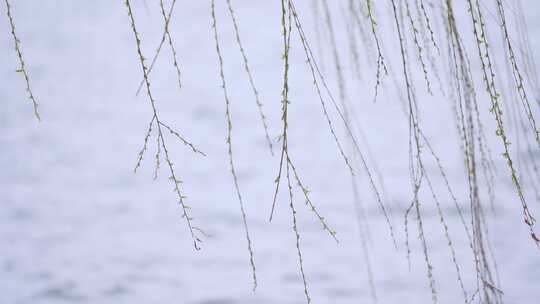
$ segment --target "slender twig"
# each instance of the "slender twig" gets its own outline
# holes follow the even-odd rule
[[[240,189],[237,175],[234,163],[232,144],[232,119],[230,109],[230,101],[225,78],[223,58],[219,41],[217,25],[217,20],[215,12],[215,0],[211,0],[211,13],[212,27],[214,35],[215,47],[219,63],[219,72],[225,103],[226,112],[227,134],[226,140],[229,159],[229,165],[234,184],[235,189],[239,204],[242,217],[249,255],[251,270],[252,270],[253,290],[255,290],[257,286],[257,282],[256,269],[254,259],[254,253],[252,247],[252,243],[247,222],[247,216],[245,211],[244,204]]]
[[[15,50],[19,63],[19,68],[15,71],[22,74],[24,78],[26,86],[26,90],[28,97],[32,103],[33,107],[34,115],[38,121],[42,121],[38,109],[38,104],[32,91],[30,84],[30,80],[29,75],[27,71],[25,61],[22,53],[21,46],[21,42],[16,34],[16,30],[11,10],[11,6],[8,0],[5,0],[6,8],[6,12],[9,22],[12,36],[14,44]]]

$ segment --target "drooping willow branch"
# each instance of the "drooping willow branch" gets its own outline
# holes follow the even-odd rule
[[[165,43],[167,41],[172,53],[173,65],[176,71],[177,76],[178,86],[180,88],[182,87],[181,72],[178,62],[176,49],[175,49],[171,33],[170,35],[169,27],[170,21],[175,8],[176,0],[173,0],[170,7],[168,12],[166,14],[164,5],[163,0],[160,0],[160,8],[161,14],[163,18],[164,24],[164,28],[162,36],[156,52],[153,57],[149,68],[147,73],[150,74],[151,73]],[[137,96],[145,83],[144,77],[140,82],[136,92]]]
[[[347,134],[353,145],[355,151],[358,155],[360,159],[362,167],[367,175],[373,192],[382,211],[388,226],[395,245],[397,247],[392,225],[389,218],[386,208],[383,202],[379,191],[375,183],[370,169],[365,158],[358,142],[347,119],[337,103],[317,63],[304,31],[296,8],[293,1],[290,1],[295,25],[299,35],[306,56],[306,60],[309,66],[315,88],[323,109],[324,114],[330,130],[338,148],[340,153],[347,164],[349,164],[348,160],[334,130],[332,122],[328,114],[327,108],[325,100],[322,96],[321,89],[321,85],[329,97],[331,103],[344,126]],[[352,172],[352,166],[348,165],[351,172]]]
[[[446,2],[447,11],[446,22],[450,56],[452,64],[450,67],[455,75],[455,83],[458,96],[456,101],[458,110],[458,125],[459,125],[468,180],[472,236],[467,229],[467,234],[474,258],[477,281],[477,288],[471,297],[479,297],[480,301],[484,300],[488,303],[501,303],[499,289],[495,285],[492,274],[492,270],[487,258],[489,246],[487,227],[483,215],[483,208],[480,197],[478,184],[476,146],[482,151],[483,140],[482,135],[482,126],[478,118],[477,98],[474,89],[469,61],[457,28],[451,1]],[[482,163],[486,157],[482,155]]]
[[[524,110],[526,113],[536,140],[539,145],[540,143],[540,133],[538,130],[534,116],[530,104],[528,95],[525,89],[524,79],[520,68],[519,68],[507,25],[505,8],[501,0],[496,0],[498,16],[500,20],[501,30],[503,34],[506,49],[508,56],[508,60],[511,66],[513,79],[515,83],[515,87],[521,100]]]
[[[5,0],[6,8],[6,14],[8,18],[10,26],[12,38],[13,39],[15,51],[19,62],[19,68],[15,71],[22,74],[25,81],[26,87],[26,91],[28,95],[29,100],[32,102],[34,115],[39,122],[41,119],[38,109],[38,104],[30,86],[30,80],[29,75],[27,71],[25,61],[22,53],[21,46],[21,42],[16,34],[16,30],[11,10],[11,6],[8,0]]]
[[[148,74],[149,70],[145,62],[145,58],[142,52],[140,35],[137,29],[135,19],[130,0],[125,0],[125,4],[130,21],[131,27],[136,43],[139,60],[143,74],[146,91],[152,110],[152,118],[150,122],[148,130],[145,136],[143,149],[139,152],[139,156],[135,170],[139,167],[144,154],[147,148],[147,144],[152,132],[152,128],[155,124],[157,130],[158,144],[161,144],[170,175],[169,179],[173,184],[173,189],[177,197],[178,202],[182,210],[182,216],[185,220],[195,249],[200,250],[199,244],[202,240],[194,234],[197,230],[192,223],[193,218],[189,214],[190,207],[185,202],[186,197],[183,193],[180,187],[182,182],[177,176],[168,150],[163,132],[163,128],[167,129],[172,134],[180,138],[183,143],[193,149],[193,151],[204,155],[200,150],[196,149],[194,145],[187,141],[182,136],[160,120],[155,100],[152,92]],[[156,155],[157,159],[159,156],[159,151]]]
[[[231,3],[231,0],[227,0],[227,4],[229,13],[234,27],[235,37],[240,52],[242,56],[243,61],[245,70],[249,81],[250,86],[252,90],[259,113],[261,122],[264,129],[265,135],[266,140],[271,154],[274,155],[273,150],[273,145],[268,132],[268,127],[266,119],[266,115],[264,114],[263,105],[260,99],[259,93],[255,85],[253,77],[243,45],[240,36],[238,23],[235,16],[234,10]]]
[[[254,259],[254,253],[252,247],[252,243],[247,222],[247,217],[235,167],[234,163],[232,143],[232,129],[233,125],[230,106],[231,102],[229,96],[225,76],[223,58],[218,35],[217,20],[215,12],[215,0],[211,0],[211,18],[215,44],[216,53],[218,58],[219,66],[219,72],[221,83],[221,87],[224,95],[226,116],[227,132],[226,142],[228,151],[229,165],[234,184],[235,189],[239,204],[247,243],[250,260],[250,264],[252,272],[253,286],[253,290],[256,290],[257,284],[256,269]],[[242,48],[241,48],[244,58],[248,74],[251,75],[247,66],[247,60]],[[232,9],[229,2],[229,9],[232,10]]]
[[[379,88],[381,84],[382,78],[381,71],[383,70],[386,76],[388,72],[384,57],[382,53],[381,46],[377,29],[377,23],[374,14],[373,5],[372,0],[366,0],[366,4],[368,16],[370,21],[370,26],[373,38],[375,42],[377,50],[377,56],[376,79],[374,101],[376,101],[378,94]]]
[[[170,10],[171,13],[169,14],[166,13],[164,5],[163,0],[160,0],[160,10],[163,18],[164,24],[164,31],[166,35],[168,43],[172,53],[173,65],[175,69],[177,76],[178,87],[181,88],[182,86],[181,73],[180,68],[178,63],[177,54],[172,37],[169,26],[170,20],[174,6],[177,0],[173,0]]]
[[[467,0],[468,10],[473,26],[473,32],[475,36],[475,40],[481,65],[486,92],[489,94],[490,100],[492,105],[490,111],[493,115],[497,126],[496,134],[500,139],[504,148],[504,152],[502,155],[506,161],[510,173],[511,179],[515,187],[522,206],[524,220],[529,228],[531,236],[535,243],[540,249],[540,240],[536,235],[534,231],[535,220],[528,206],[521,183],[510,152],[510,142],[504,125],[503,114],[501,106],[501,96],[497,88],[495,81],[495,74],[493,70],[493,66],[489,44],[487,40],[486,27],[481,6],[478,0]],[[518,89],[520,89],[520,84],[518,81]]]
[[[297,212],[294,205],[293,196],[293,190],[290,175],[290,168],[291,162],[288,153],[288,113],[289,101],[288,97],[289,91],[289,73],[290,69],[289,62],[289,54],[291,42],[292,23],[291,0],[281,0],[281,22],[283,41],[283,85],[281,94],[282,98],[281,102],[282,108],[282,123],[283,125],[281,137],[282,144],[278,175],[276,179],[276,184],[270,217],[271,221],[273,215],[281,179],[284,164],[286,168],[286,175],[289,199],[289,204],[291,211],[293,222],[293,229],[295,236],[295,241],[298,258],[300,272],[304,288],[304,293],[308,304],[312,303],[308,288],[307,280],[304,268],[303,257],[300,245],[300,235],[297,222]]]

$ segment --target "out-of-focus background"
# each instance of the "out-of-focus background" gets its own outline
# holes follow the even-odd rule
[[[259,286],[253,293],[249,262],[240,213],[228,167],[225,112],[211,27],[210,1],[179,1],[170,27],[178,53],[184,86],[177,88],[169,50],[166,46],[150,78],[162,118],[196,144],[207,156],[195,155],[170,137],[168,144],[196,222],[207,233],[200,252],[194,250],[163,162],[158,181],[152,181],[156,140],[151,141],[139,174],[132,173],[152,113],[146,95],[134,96],[142,75],[124,1],[11,1],[14,18],[43,121],[36,123],[17,66],[5,5],[1,3],[0,46],[0,303],[185,303],[190,304],[305,303],[297,261],[295,239],[285,186],[281,192],[273,222],[268,222],[279,158],[270,156],[235,41],[233,29],[223,1],[217,1],[217,17],[232,105],[234,155],[253,241]],[[313,303],[372,303],[372,298],[359,228],[369,226],[368,251],[378,303],[430,303],[431,296],[414,216],[410,224],[411,266],[407,264],[402,215],[411,198],[408,164],[408,126],[398,99],[384,90],[373,104],[374,67],[366,65],[360,70],[365,80],[358,79],[349,61],[350,53],[340,44],[349,101],[370,145],[370,166],[374,159],[385,178],[385,199],[399,245],[395,251],[384,218],[360,169],[360,196],[368,221],[358,223],[349,172],[339,155],[325,121],[297,35],[293,37],[291,61],[290,152],[316,206],[338,233],[339,245],[332,240],[304,204],[299,193],[295,195],[306,275]],[[496,208],[486,212],[492,246],[506,303],[536,303],[540,297],[540,256],[522,222],[520,206],[503,165],[496,179]],[[238,0],[234,3],[244,44],[266,111],[273,140],[280,134],[281,81],[282,77],[280,11],[279,2]],[[420,77],[417,83],[421,103],[424,128],[441,157],[462,206],[467,206],[467,187],[450,104],[443,98],[428,97]],[[426,235],[440,303],[463,302],[451,256],[432,200],[423,201]],[[467,291],[472,294],[476,285],[474,268],[465,235],[449,197],[440,194]],[[146,57],[150,59],[161,37],[162,23],[158,1],[132,1]],[[331,87],[337,96],[329,37],[317,39],[311,1],[297,1],[300,14]],[[524,0],[533,53],[540,48],[540,4]],[[347,37],[340,20],[346,1],[330,2],[340,42]],[[388,12],[381,7],[378,12],[381,24],[389,24],[383,38],[394,37]],[[395,39],[389,38],[385,49],[390,62],[397,57]],[[494,140],[493,153],[498,158],[500,148]],[[538,202],[531,198],[531,208],[538,211]],[[487,119],[489,137],[495,128]],[[346,142],[343,130],[338,128],[341,139]],[[364,63],[369,52],[360,53]]]

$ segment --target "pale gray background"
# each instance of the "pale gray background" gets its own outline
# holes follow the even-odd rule
[[[266,303],[305,303],[299,274],[290,214],[284,194],[280,198],[273,223],[267,223],[278,159],[269,155],[223,2],[217,0],[227,79],[230,86],[234,124],[233,135],[240,185],[245,198],[257,264],[260,288],[252,294],[248,260],[241,219],[229,172],[225,146],[226,124],[211,29],[209,1],[179,1],[171,28],[182,65],[184,88],[178,91],[168,49],[164,51],[151,81],[162,116],[208,154],[206,158],[194,155],[171,139],[169,144],[198,226],[203,227],[212,236],[204,240],[202,252],[194,252],[164,167],[157,182],[152,181],[154,143],[150,147],[139,175],[132,172],[151,113],[146,96],[133,96],[141,76],[135,45],[123,1],[14,1],[12,8],[34,90],[44,122],[36,123],[19,74],[7,20],[2,14],[0,31],[0,303],[177,303],[200,304]],[[291,81],[291,153],[321,212],[336,229],[341,242],[336,246],[296,195],[305,266],[314,303],[371,303],[348,172],[339,156],[326,125],[297,39],[293,42]],[[403,242],[403,211],[411,196],[407,165],[407,127],[398,100],[384,93],[376,104],[371,103],[374,71],[366,66],[363,84],[353,78],[350,67],[345,64],[351,99],[381,170],[385,172],[392,218],[400,246],[398,253],[394,250],[384,220],[364,179],[360,195],[367,209],[372,236],[370,248],[379,303],[430,303],[430,294],[414,221],[411,227],[412,267],[408,270]],[[531,242],[521,218],[519,205],[503,167],[497,180],[498,210],[488,215],[506,303],[536,303],[540,297],[540,254]],[[280,131],[280,90],[282,74],[279,1],[239,1],[235,3],[244,41],[269,119],[271,135],[276,137]],[[465,180],[449,103],[434,97],[424,102],[424,127],[439,150],[462,203],[466,204]],[[445,240],[431,201],[425,200],[426,228],[441,303],[463,303]],[[162,22],[157,1],[132,0],[147,57],[156,49]],[[474,288],[474,275],[467,245],[448,197],[443,199],[469,292]],[[534,52],[540,45],[540,7],[536,1],[525,1]],[[297,1],[314,47],[316,42],[309,2]],[[334,83],[329,46],[322,52],[329,81]],[[392,41],[387,46],[391,59],[396,46]],[[418,91],[424,91],[424,83],[417,81]],[[343,60],[349,59],[347,50],[342,48]],[[531,199],[532,209],[538,209],[538,202]],[[338,17],[339,4],[331,7]]]

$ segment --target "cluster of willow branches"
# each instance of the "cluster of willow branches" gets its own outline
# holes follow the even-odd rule
[[[414,217],[433,302],[438,303],[438,293],[423,216],[424,205],[432,203],[436,210],[465,303],[502,303],[502,293],[497,272],[497,264],[491,247],[486,214],[486,208],[494,208],[498,153],[502,156],[508,177],[513,183],[523,217],[533,242],[540,248],[540,240],[535,231],[535,220],[525,190],[532,189],[535,200],[540,201],[540,166],[534,156],[540,145],[540,134],[535,114],[540,106],[540,87],[526,27],[521,0],[511,2],[500,0],[467,0],[463,2],[448,0],[341,0],[334,7],[340,7],[340,22],[336,22],[336,16],[327,0],[311,0],[318,56],[324,57],[323,39],[328,39],[332,65],[337,87],[337,98],[325,76],[324,60],[319,60],[304,28],[303,17],[294,0],[280,0],[283,69],[281,96],[281,129],[277,143],[272,141],[262,103],[240,34],[240,26],[231,0],[224,0],[224,5],[233,26],[235,40],[271,154],[277,153],[279,160],[270,215],[272,221],[281,185],[286,184],[299,269],[307,302],[311,302],[301,246],[301,236],[294,196],[297,191],[327,233],[337,241],[336,233],[316,207],[294,163],[289,146],[289,111],[293,110],[290,100],[291,45],[297,44],[305,59],[315,92],[331,137],[350,174],[372,300],[378,302],[367,239],[370,233],[364,208],[360,200],[358,176],[365,175],[376,202],[383,215],[397,251],[398,245],[387,204],[389,199],[383,176],[372,154],[348,94],[349,78],[346,74],[344,55],[350,56],[350,65],[358,81],[364,82],[362,59],[367,58],[366,64],[374,71],[373,102],[383,90],[395,89],[408,126],[409,174],[412,194],[404,215],[404,225],[406,256],[410,259],[409,229],[410,219]],[[200,248],[202,230],[195,225],[166,143],[168,134],[196,153],[205,155],[178,131],[162,120],[151,88],[150,75],[163,46],[170,48],[179,88],[182,88],[182,75],[170,25],[176,2],[172,0],[168,10],[163,0],[158,1],[163,22],[163,34],[149,65],[141,48],[141,41],[131,0],[124,0],[135,42],[143,77],[137,93],[144,88],[151,108],[151,117],[135,167],[137,171],[153,137],[156,145],[154,178],[158,177],[161,161],[165,161],[177,200],[196,249]],[[465,171],[468,199],[465,205],[458,200],[439,156],[424,130],[420,94],[424,91],[428,96],[441,95],[451,105]],[[254,246],[249,232],[248,219],[234,160],[233,119],[218,25],[216,0],[210,0],[210,17],[225,108],[226,140],[230,171],[242,218],[252,274],[253,288],[257,286]],[[440,195],[434,185],[436,179],[442,181],[447,198],[455,209],[473,257],[472,265],[476,275],[476,286],[469,288],[463,278],[463,266],[459,263]],[[5,0],[8,18],[19,64],[17,71],[23,75],[35,115],[39,120],[39,115],[12,15],[9,1]],[[387,46],[392,42],[398,45],[398,60],[392,63]],[[338,35],[346,32],[347,53],[339,47]],[[486,123],[483,111],[487,104],[492,121]],[[500,146],[489,145],[489,138],[497,137]],[[427,169],[429,162],[437,168],[435,174]],[[387,23],[389,34],[383,34],[384,26],[382,19]],[[459,12],[469,19],[457,21]],[[384,19],[380,16],[383,9],[387,12]]]
[[[493,133],[497,137],[503,150],[501,154],[521,205],[524,221],[536,246],[540,245],[535,229],[535,220],[525,195],[525,184],[529,184],[537,199],[538,167],[533,154],[538,147],[538,132],[534,109],[540,105],[537,77],[528,39],[520,0],[513,5],[499,0],[494,0],[491,5],[475,0],[467,0],[464,4],[448,0],[438,1],[416,0],[390,0],[384,3],[367,0],[360,4],[356,1],[342,2],[342,13],[346,21],[351,62],[357,67],[360,52],[375,54],[368,63],[375,63],[375,100],[385,77],[391,77],[397,92],[405,92],[404,96],[398,93],[409,128],[409,161],[410,177],[413,193],[411,202],[405,213],[405,227],[407,254],[409,256],[408,218],[414,213],[433,301],[439,301],[421,210],[422,191],[426,191],[436,208],[448,245],[465,302],[502,303],[502,294],[497,272],[497,265],[491,248],[485,213],[486,206],[481,197],[487,197],[492,207],[495,199],[495,186],[496,162],[487,138]],[[440,94],[451,103],[467,176],[470,219],[465,217],[465,212],[454,194],[441,160],[424,132],[422,125],[421,108],[417,77],[423,80],[427,95],[434,95],[433,78],[439,83]],[[465,287],[448,224],[430,174],[425,167],[429,157],[436,165],[457,211],[473,255],[477,281],[476,287],[469,293]],[[385,46],[379,34],[381,29],[376,20],[375,4],[389,9],[393,35],[399,46],[400,59],[397,68],[385,60]],[[326,1],[315,1],[314,9],[315,21],[324,24],[316,27],[319,37],[324,29],[331,46],[336,47],[331,24],[328,20],[328,6]],[[485,130],[481,110],[487,101],[496,128],[492,133]],[[496,43],[487,30],[490,24],[500,33],[503,55],[496,58]],[[333,56],[339,91],[343,90],[344,82],[337,53],[334,49]],[[457,22],[456,9],[462,9],[469,18],[469,23]],[[512,125],[517,146],[517,150],[511,150],[510,129],[507,125]],[[472,63],[479,63],[481,84],[475,84],[477,74]],[[512,37],[508,20],[512,20],[518,37]],[[466,38],[472,36],[473,49],[468,51]],[[505,74],[499,72],[498,64],[503,64],[507,70]],[[503,116],[503,112],[510,112],[511,117]],[[402,72],[398,77],[394,68]],[[451,84],[442,86],[442,81]],[[510,79],[504,84],[505,76]],[[512,11],[512,18],[507,14]]]

